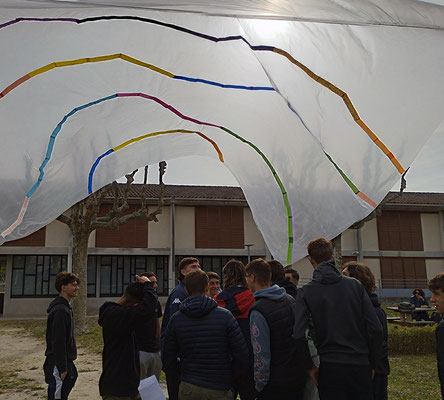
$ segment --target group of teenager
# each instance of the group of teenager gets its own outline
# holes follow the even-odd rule
[[[178,284],[168,296],[161,325],[162,310],[156,294],[157,283],[155,274],[148,272],[136,277],[136,281],[127,286],[122,297],[115,302],[104,302],[99,313],[99,323],[103,329],[103,368],[99,383],[101,397],[106,400],[131,400],[139,398],[138,387],[141,379],[154,375],[159,379],[161,370],[165,371],[169,400],[225,400],[239,397],[243,400],[263,399],[326,400],[386,399],[389,368],[387,353],[387,324],[386,316],[378,301],[374,275],[365,264],[350,261],[339,270],[334,262],[331,242],[320,237],[307,245],[308,258],[314,269],[312,281],[297,289],[298,273],[290,268],[285,269],[277,260],[256,259],[246,264],[232,259],[222,269],[223,287],[221,291],[219,275],[202,271],[198,259],[190,257],[182,259],[178,266]],[[59,295],[48,308],[46,361],[44,367],[49,399],[67,399],[77,377],[75,365],[76,349],[70,300],[75,297],[80,283],[74,274],[63,272],[56,276],[56,287]],[[444,314],[444,272],[429,280],[429,289],[434,293],[430,301],[435,304],[438,313]],[[438,371],[444,399],[444,321],[436,329]]]

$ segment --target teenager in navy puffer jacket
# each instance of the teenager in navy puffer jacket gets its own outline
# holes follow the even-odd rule
[[[165,336],[162,355],[163,367],[166,372],[180,373],[181,381],[204,388],[221,391],[231,390],[233,373],[238,374],[245,369],[248,358],[248,350],[242,333],[233,315],[227,310],[217,306],[216,301],[202,294],[190,293],[190,297],[183,301],[178,311],[171,318]],[[201,272],[192,272],[193,275]],[[187,278],[184,283],[187,285]]]

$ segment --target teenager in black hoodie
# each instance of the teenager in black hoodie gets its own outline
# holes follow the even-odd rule
[[[385,311],[381,308],[378,300],[378,296],[373,292],[377,289],[374,276],[372,272],[368,266],[362,263],[352,261],[345,264],[342,271],[343,275],[355,278],[362,283],[371,301],[375,311],[382,326],[384,339],[379,360],[377,360],[375,367],[375,371],[372,383],[373,387],[373,400],[388,400],[388,395],[387,389],[388,383],[388,377],[390,370],[388,356],[388,336],[387,317]]]
[[[61,272],[56,276],[55,287],[59,294],[50,304],[47,311],[48,315],[46,335],[46,339],[47,347],[45,353],[46,359],[44,365],[45,380],[48,385],[48,400],[59,399],[63,400],[67,399],[77,379],[77,371],[73,362],[77,356],[76,344],[74,336],[73,317],[70,300],[76,296],[79,288],[79,280],[76,275],[66,272]]]
[[[136,343],[135,334],[136,327],[145,319],[156,315],[157,295],[154,289],[154,277],[136,276],[138,282],[130,283],[125,290],[124,295],[116,302],[105,302],[99,310],[99,323],[103,328],[102,332],[104,344],[102,356],[102,364],[103,370],[99,382],[100,395],[103,399],[112,398],[136,399],[138,395],[138,389],[140,378],[140,371],[139,354]]]
[[[330,241],[320,238],[309,243],[307,247],[310,261],[314,268],[313,280],[298,290],[297,304],[295,308],[295,318],[294,335],[295,339],[304,339],[310,313],[314,324],[316,334],[318,353],[320,357],[319,382],[318,388],[321,400],[357,400],[372,400],[372,375],[382,347],[383,339],[382,326],[378,319],[373,306],[362,284],[357,280],[344,276],[336,269],[333,257],[333,249]],[[316,381],[316,366],[309,371],[310,376]]]

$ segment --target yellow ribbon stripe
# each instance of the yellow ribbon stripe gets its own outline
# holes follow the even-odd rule
[[[175,75],[169,72],[155,66],[121,53],[115,54],[96,57],[78,59],[58,62],[54,62],[43,67],[37,69],[27,74],[31,77],[44,73],[54,68],[61,67],[72,66],[87,63],[93,63],[113,60],[116,59],[121,59],[125,61],[151,70],[167,76],[173,78]]]
[[[198,135],[211,143],[217,152],[221,162],[224,162],[223,154],[217,144],[212,140],[205,135],[200,132],[180,129],[174,130],[168,130],[164,131],[154,132],[131,139],[111,149],[115,152],[133,143],[143,140],[147,138],[161,135],[171,133],[194,133]]]

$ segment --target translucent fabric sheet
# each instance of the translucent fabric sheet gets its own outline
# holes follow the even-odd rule
[[[304,256],[306,242],[320,236],[331,238],[371,212],[411,164],[418,152],[443,121],[444,70],[444,7],[411,1],[382,1],[318,2],[281,2],[281,8],[266,1],[250,1],[239,7],[236,2],[217,3],[168,1],[157,7],[154,2],[116,2],[107,7],[65,2],[6,1],[0,3],[0,47],[2,58],[0,79],[1,189],[0,221],[1,241],[20,238],[46,225],[71,206],[123,174],[150,163],[193,155],[212,157],[225,165],[241,185],[260,231],[274,257],[287,264]]]

